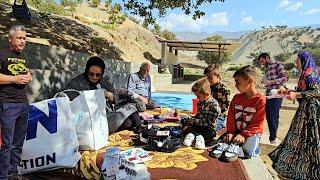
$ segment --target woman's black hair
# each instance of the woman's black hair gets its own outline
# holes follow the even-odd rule
[[[105,63],[104,62],[100,57],[94,56],[92,57],[90,57],[87,62],[85,69],[85,72],[83,73],[88,74],[89,70],[91,66],[99,66],[102,70],[102,74],[104,74],[105,67]]]

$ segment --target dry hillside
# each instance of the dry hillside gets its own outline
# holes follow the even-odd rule
[[[249,53],[269,52],[272,56],[276,55],[280,53],[296,53],[304,43],[311,43],[315,42],[319,43],[320,39],[320,29],[313,29],[309,27],[305,27],[301,28],[291,28],[293,29],[285,28],[273,28],[263,29],[259,31],[255,31],[244,35],[239,39],[242,43],[240,47],[233,53],[232,57],[232,61],[238,63],[244,63],[252,60]]]
[[[153,34],[149,31],[136,24],[128,19],[114,29],[110,28],[104,28],[98,25],[109,17],[104,9],[90,7],[88,4],[81,4],[77,7],[73,17],[59,16],[59,15],[39,13],[37,10],[33,9],[31,11],[33,19],[30,22],[17,20],[13,18],[11,5],[9,4],[0,3],[0,37],[4,38],[5,37],[9,27],[14,24],[24,24],[28,29],[28,41],[49,45],[53,45],[85,53],[106,55],[111,58],[128,61],[143,61],[146,59],[156,61],[160,58],[160,45]]]

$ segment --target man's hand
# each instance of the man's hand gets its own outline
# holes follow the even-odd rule
[[[104,94],[107,99],[111,102],[114,102],[114,97],[113,93],[110,92],[106,90],[104,90]]]
[[[16,84],[22,85],[27,84],[32,80],[31,74],[29,73],[25,75],[18,75],[14,76],[14,78],[13,82]]]
[[[142,101],[145,105],[148,104],[148,99],[142,96],[137,97]]]
[[[243,144],[245,141],[245,137],[243,137],[243,136],[239,134],[237,135],[236,136],[233,140],[234,143],[239,144]]]
[[[230,133],[228,134],[224,137],[224,140],[226,143],[230,143],[233,137],[233,134]]]

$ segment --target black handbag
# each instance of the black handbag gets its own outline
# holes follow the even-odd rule
[[[22,4],[20,5],[16,4],[16,0],[15,0],[13,6],[12,5],[13,13],[14,17],[18,19],[31,20],[31,14],[29,9],[27,5],[25,0],[23,0]]]

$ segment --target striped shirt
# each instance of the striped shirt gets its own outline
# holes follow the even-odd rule
[[[268,63],[265,70],[265,79],[269,81],[274,80],[276,81],[276,84],[268,85],[264,86],[266,87],[266,95],[269,95],[270,90],[273,89],[277,89],[281,87],[284,83],[288,81],[288,77],[285,70],[283,64],[280,62],[276,61],[272,61]]]

